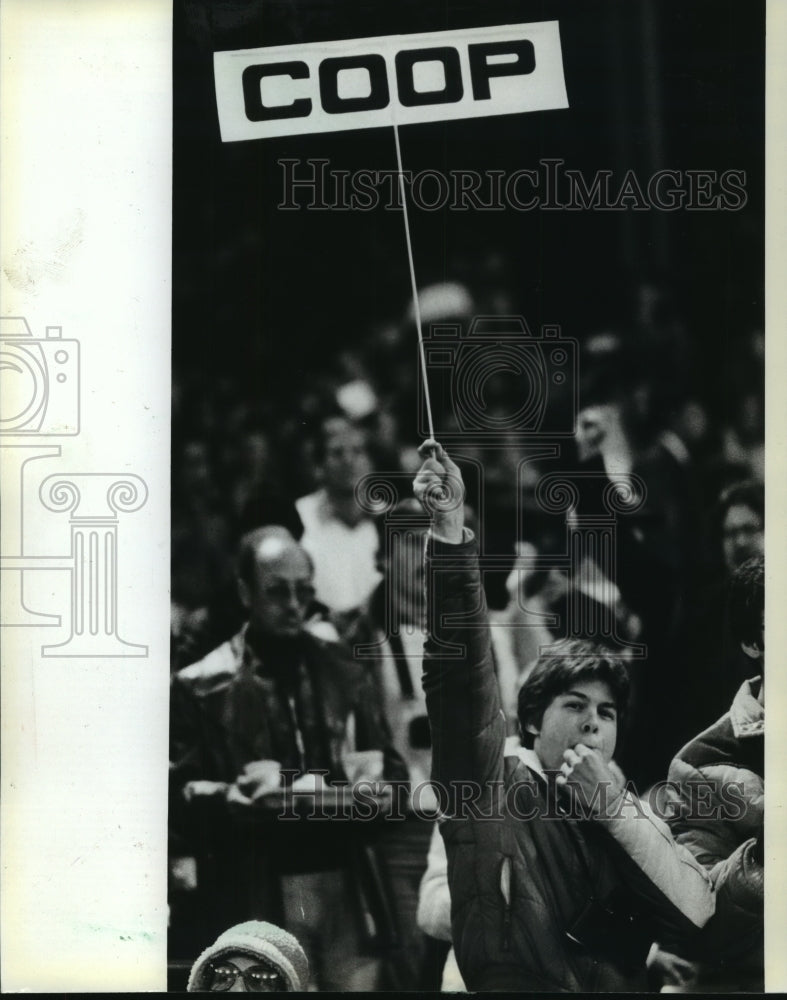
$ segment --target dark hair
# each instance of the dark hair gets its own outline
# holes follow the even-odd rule
[[[762,648],[762,625],[764,610],[764,556],[758,555],[747,560],[734,571],[730,584],[727,604],[729,625],[733,640]]]
[[[528,747],[533,747],[534,735],[526,731],[527,724],[533,724],[540,729],[545,710],[557,696],[571,689],[573,683],[598,679],[608,684],[616,704],[619,722],[623,719],[628,705],[629,689],[629,675],[624,660],[611,649],[593,641],[581,639],[563,641],[553,647],[554,651],[541,655],[519,691],[518,700],[518,717],[522,743]]]
[[[764,487],[762,482],[755,480],[745,480],[728,485],[720,495],[717,506],[717,517],[720,529],[728,512],[733,506],[744,506],[755,512],[763,523],[764,519]]]

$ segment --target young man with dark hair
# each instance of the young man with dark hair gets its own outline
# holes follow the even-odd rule
[[[764,861],[763,819],[764,798],[764,558],[760,554],[744,562],[735,570],[729,590],[728,613],[730,632],[759,674],[746,681],[737,693],[728,712],[680,751],[670,767],[670,779],[679,793],[671,826],[678,842],[688,847],[713,878],[717,899],[716,913],[696,941],[694,955],[703,961],[699,986],[714,991],[762,991],[764,987],[763,939]]]
[[[628,672],[621,658],[601,645],[584,640],[571,640],[560,644],[559,653],[541,656],[518,695],[518,714],[523,745],[532,748],[535,740],[533,730],[541,727],[545,713],[555,698],[589,682],[605,683],[613,700],[606,704],[605,715],[610,718],[616,715],[619,729],[627,709],[629,690]]]
[[[424,682],[433,743],[432,779],[447,816],[440,829],[447,849],[453,941],[461,974],[469,990],[585,992],[647,989],[646,958],[653,941],[693,935],[711,917],[714,905],[710,880],[688,851],[676,845],[666,826],[622,786],[611,764],[616,745],[619,713],[625,709],[626,686],[611,656],[592,644],[578,643],[537,665],[524,685],[519,726],[533,745],[514,756],[504,755],[505,725],[491,655],[490,637],[475,538],[464,525],[461,472],[435,441],[427,441],[420,450],[425,461],[413,485],[417,496],[434,515],[427,551],[428,633],[424,653]]]

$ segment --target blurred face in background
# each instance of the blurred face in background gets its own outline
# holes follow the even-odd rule
[[[581,410],[578,416],[576,432],[576,442],[580,461],[586,461],[599,454],[606,438],[612,418],[611,407],[600,405],[585,408]]]
[[[263,481],[270,476],[272,463],[272,456],[270,444],[266,435],[260,431],[253,431],[243,436],[240,445],[240,462],[246,476],[253,481]]]
[[[728,572],[732,572],[749,557],[764,554],[764,533],[762,520],[757,512],[744,504],[732,504],[726,512],[722,526],[722,542],[725,564]]]
[[[241,581],[241,597],[249,613],[249,620],[253,628],[261,634],[281,638],[294,638],[301,632],[314,597],[312,565],[304,550],[295,542],[273,538],[264,541],[257,550],[252,581]]]
[[[372,471],[372,466],[367,449],[365,433],[345,419],[337,416],[324,422],[324,455],[322,465],[323,483],[330,493],[351,494],[360,479]]]

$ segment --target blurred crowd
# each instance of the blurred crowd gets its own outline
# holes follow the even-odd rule
[[[175,373],[173,386],[171,671],[173,676],[170,829],[170,957],[185,968],[231,922],[268,919],[294,933],[308,954],[313,989],[438,989],[444,980],[447,937],[416,916],[435,826],[429,810],[430,735],[419,681],[424,614],[421,556],[428,523],[409,486],[420,463],[416,450],[427,428],[413,310],[401,315],[381,322],[358,344],[344,346],[321,368],[282,373],[280,386],[260,394],[249,371],[232,376],[203,367]],[[642,793],[663,777],[678,749],[726,711],[752,667],[726,633],[727,584],[736,567],[764,549],[764,341],[761,329],[742,330],[705,359],[664,284],[642,282],[634,291],[628,322],[564,331],[554,343],[538,329],[472,324],[479,317],[512,318],[514,299],[503,281],[490,279],[481,290],[451,280],[421,290],[419,312],[429,344],[442,337],[442,354],[426,360],[436,438],[445,439],[464,476],[468,518],[480,542],[497,675],[512,738],[516,738],[516,692],[542,650],[565,637],[601,638],[618,646],[631,674],[632,706],[617,764]],[[352,786],[360,780],[402,782],[407,788],[401,823],[287,823],[272,820],[264,806],[280,790]],[[637,502],[611,510],[606,485],[630,482]],[[551,482],[569,491],[566,503],[550,501]],[[655,964],[654,985],[663,985],[667,972]]]

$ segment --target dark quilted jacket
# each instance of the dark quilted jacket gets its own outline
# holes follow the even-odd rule
[[[297,654],[290,670],[301,709],[301,723],[304,751],[301,757],[286,700],[275,679],[264,671],[264,662],[250,651],[245,629],[202,660],[172,675],[170,725],[172,776],[179,786],[191,778],[232,782],[248,762],[261,759],[278,759],[285,769],[326,769],[328,781],[345,779],[340,757],[350,716],[353,720],[355,749],[383,749],[386,777],[399,778],[406,774],[403,763],[391,747],[390,730],[375,689],[365,668],[353,661],[343,645],[323,641],[304,631],[298,639]]]
[[[752,991],[764,990],[763,932],[764,874],[762,859],[764,796],[764,710],[756,696],[760,686],[759,677],[745,683],[736,696],[729,712],[683,748],[672,763],[669,777],[679,795],[672,826],[676,839],[690,849],[698,861],[708,869],[715,885],[717,900],[716,912],[695,941],[692,956],[702,960],[701,983],[719,988]]]

